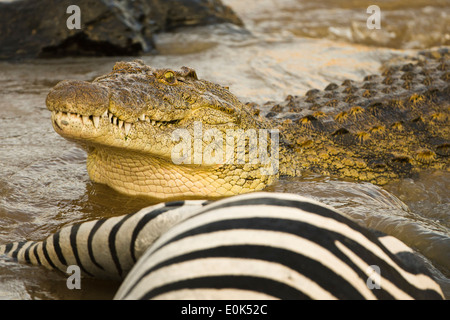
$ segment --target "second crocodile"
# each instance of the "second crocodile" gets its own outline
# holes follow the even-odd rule
[[[322,91],[310,89],[304,97],[288,96],[283,103],[260,106],[241,103],[227,88],[198,78],[194,70],[184,67],[179,71],[152,68],[139,61],[116,63],[112,72],[91,82],[79,81],[62,81],[51,90],[46,101],[48,109],[52,112],[52,120],[55,131],[65,138],[79,142],[88,152],[87,166],[90,178],[95,182],[104,183],[122,193],[161,199],[208,197],[213,198],[260,190],[273,182],[280,175],[299,176],[309,171],[329,176],[372,182],[381,185],[396,179],[409,176],[426,169],[449,170],[450,138],[449,115],[450,79],[449,56],[447,51],[441,50],[418,55],[413,62],[387,68],[379,75],[370,75],[360,82],[346,80],[340,85],[332,83]],[[174,162],[173,154],[174,148],[179,148],[183,132],[193,137],[183,159]],[[278,166],[272,174],[259,170],[266,164],[250,159],[254,150],[257,155],[266,154]],[[257,152],[250,147],[255,135],[279,132],[278,141],[270,140],[267,145],[260,143]],[[206,162],[205,152],[212,157],[228,147],[224,161]],[[225,137],[219,139],[196,134],[200,127],[202,132]],[[195,154],[196,147],[203,151],[203,158]],[[240,150],[238,141],[245,141],[246,148]],[[233,132],[233,142],[225,138],[229,132]],[[173,137],[177,128],[179,134]],[[193,161],[185,161],[191,156]]]

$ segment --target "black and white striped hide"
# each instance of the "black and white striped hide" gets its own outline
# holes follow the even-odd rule
[[[11,245],[0,249],[22,261],[39,262],[49,268],[49,260],[59,269],[65,271],[64,265],[76,264],[91,275],[122,277],[128,273],[114,299],[443,299],[442,291],[423,264],[414,258],[400,260],[399,256],[414,255],[413,251],[400,241],[390,236],[376,236],[373,232],[361,227],[334,209],[310,199],[296,195],[271,193],[252,193],[209,203],[198,201],[184,201],[151,206],[131,215],[84,223],[62,229],[58,237],[52,236],[42,243]]]
[[[0,254],[5,254],[19,261],[43,266],[51,270],[56,269],[65,273],[70,265],[78,265],[83,274],[91,277],[109,279],[123,279],[137,260],[150,245],[168,229],[182,220],[197,212],[207,202],[194,200],[165,203],[144,208],[133,214],[75,224],[63,228],[43,241],[27,241],[11,243],[0,247]]]

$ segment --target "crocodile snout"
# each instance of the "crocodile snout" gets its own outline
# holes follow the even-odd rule
[[[109,103],[109,91],[107,88],[97,84],[84,81],[68,80],[70,81],[60,81],[49,93],[46,100],[47,108],[51,111],[69,113],[76,113],[85,116],[101,116],[108,109]]]

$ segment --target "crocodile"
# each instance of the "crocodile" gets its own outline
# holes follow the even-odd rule
[[[161,199],[198,198],[217,198],[264,189],[282,175],[300,176],[310,172],[338,178],[369,182],[380,185],[430,169],[449,170],[450,138],[449,116],[450,74],[448,49],[421,52],[402,64],[387,65],[380,74],[368,75],[361,81],[345,80],[341,84],[331,83],[323,90],[311,89],[303,96],[289,95],[283,102],[263,104],[243,103],[224,86],[200,79],[193,68],[183,67],[179,70],[152,68],[140,60],[115,63],[112,72],[90,81],[66,80],[59,83],[49,92],[45,103],[50,111],[54,130],[63,137],[80,144],[87,152],[87,170],[92,181],[105,184],[123,194]],[[272,138],[266,145],[261,142],[257,153],[272,157],[272,171],[259,170],[268,163],[250,158],[254,149],[254,136],[248,132]],[[229,147],[231,158],[208,163],[205,158],[195,159],[195,149],[220,154],[213,146],[223,148]],[[178,131],[190,135],[189,146],[181,158],[173,160],[174,147],[180,149],[181,134],[176,140],[173,133]],[[245,148],[238,150],[239,144],[228,140],[228,132],[233,132],[233,138],[244,143]],[[199,127],[202,133],[213,132],[218,139],[195,134]]]

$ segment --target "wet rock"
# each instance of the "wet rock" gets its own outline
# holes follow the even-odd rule
[[[0,59],[37,58],[71,56],[99,56],[136,55],[154,51],[153,34],[181,27],[222,23],[226,22],[241,25],[241,21],[229,7],[223,5],[220,0],[38,0],[17,0],[0,4]],[[67,23],[69,18],[69,25],[76,25],[75,15],[77,11],[67,10],[70,5],[77,5],[80,10],[80,28],[69,29]]]

